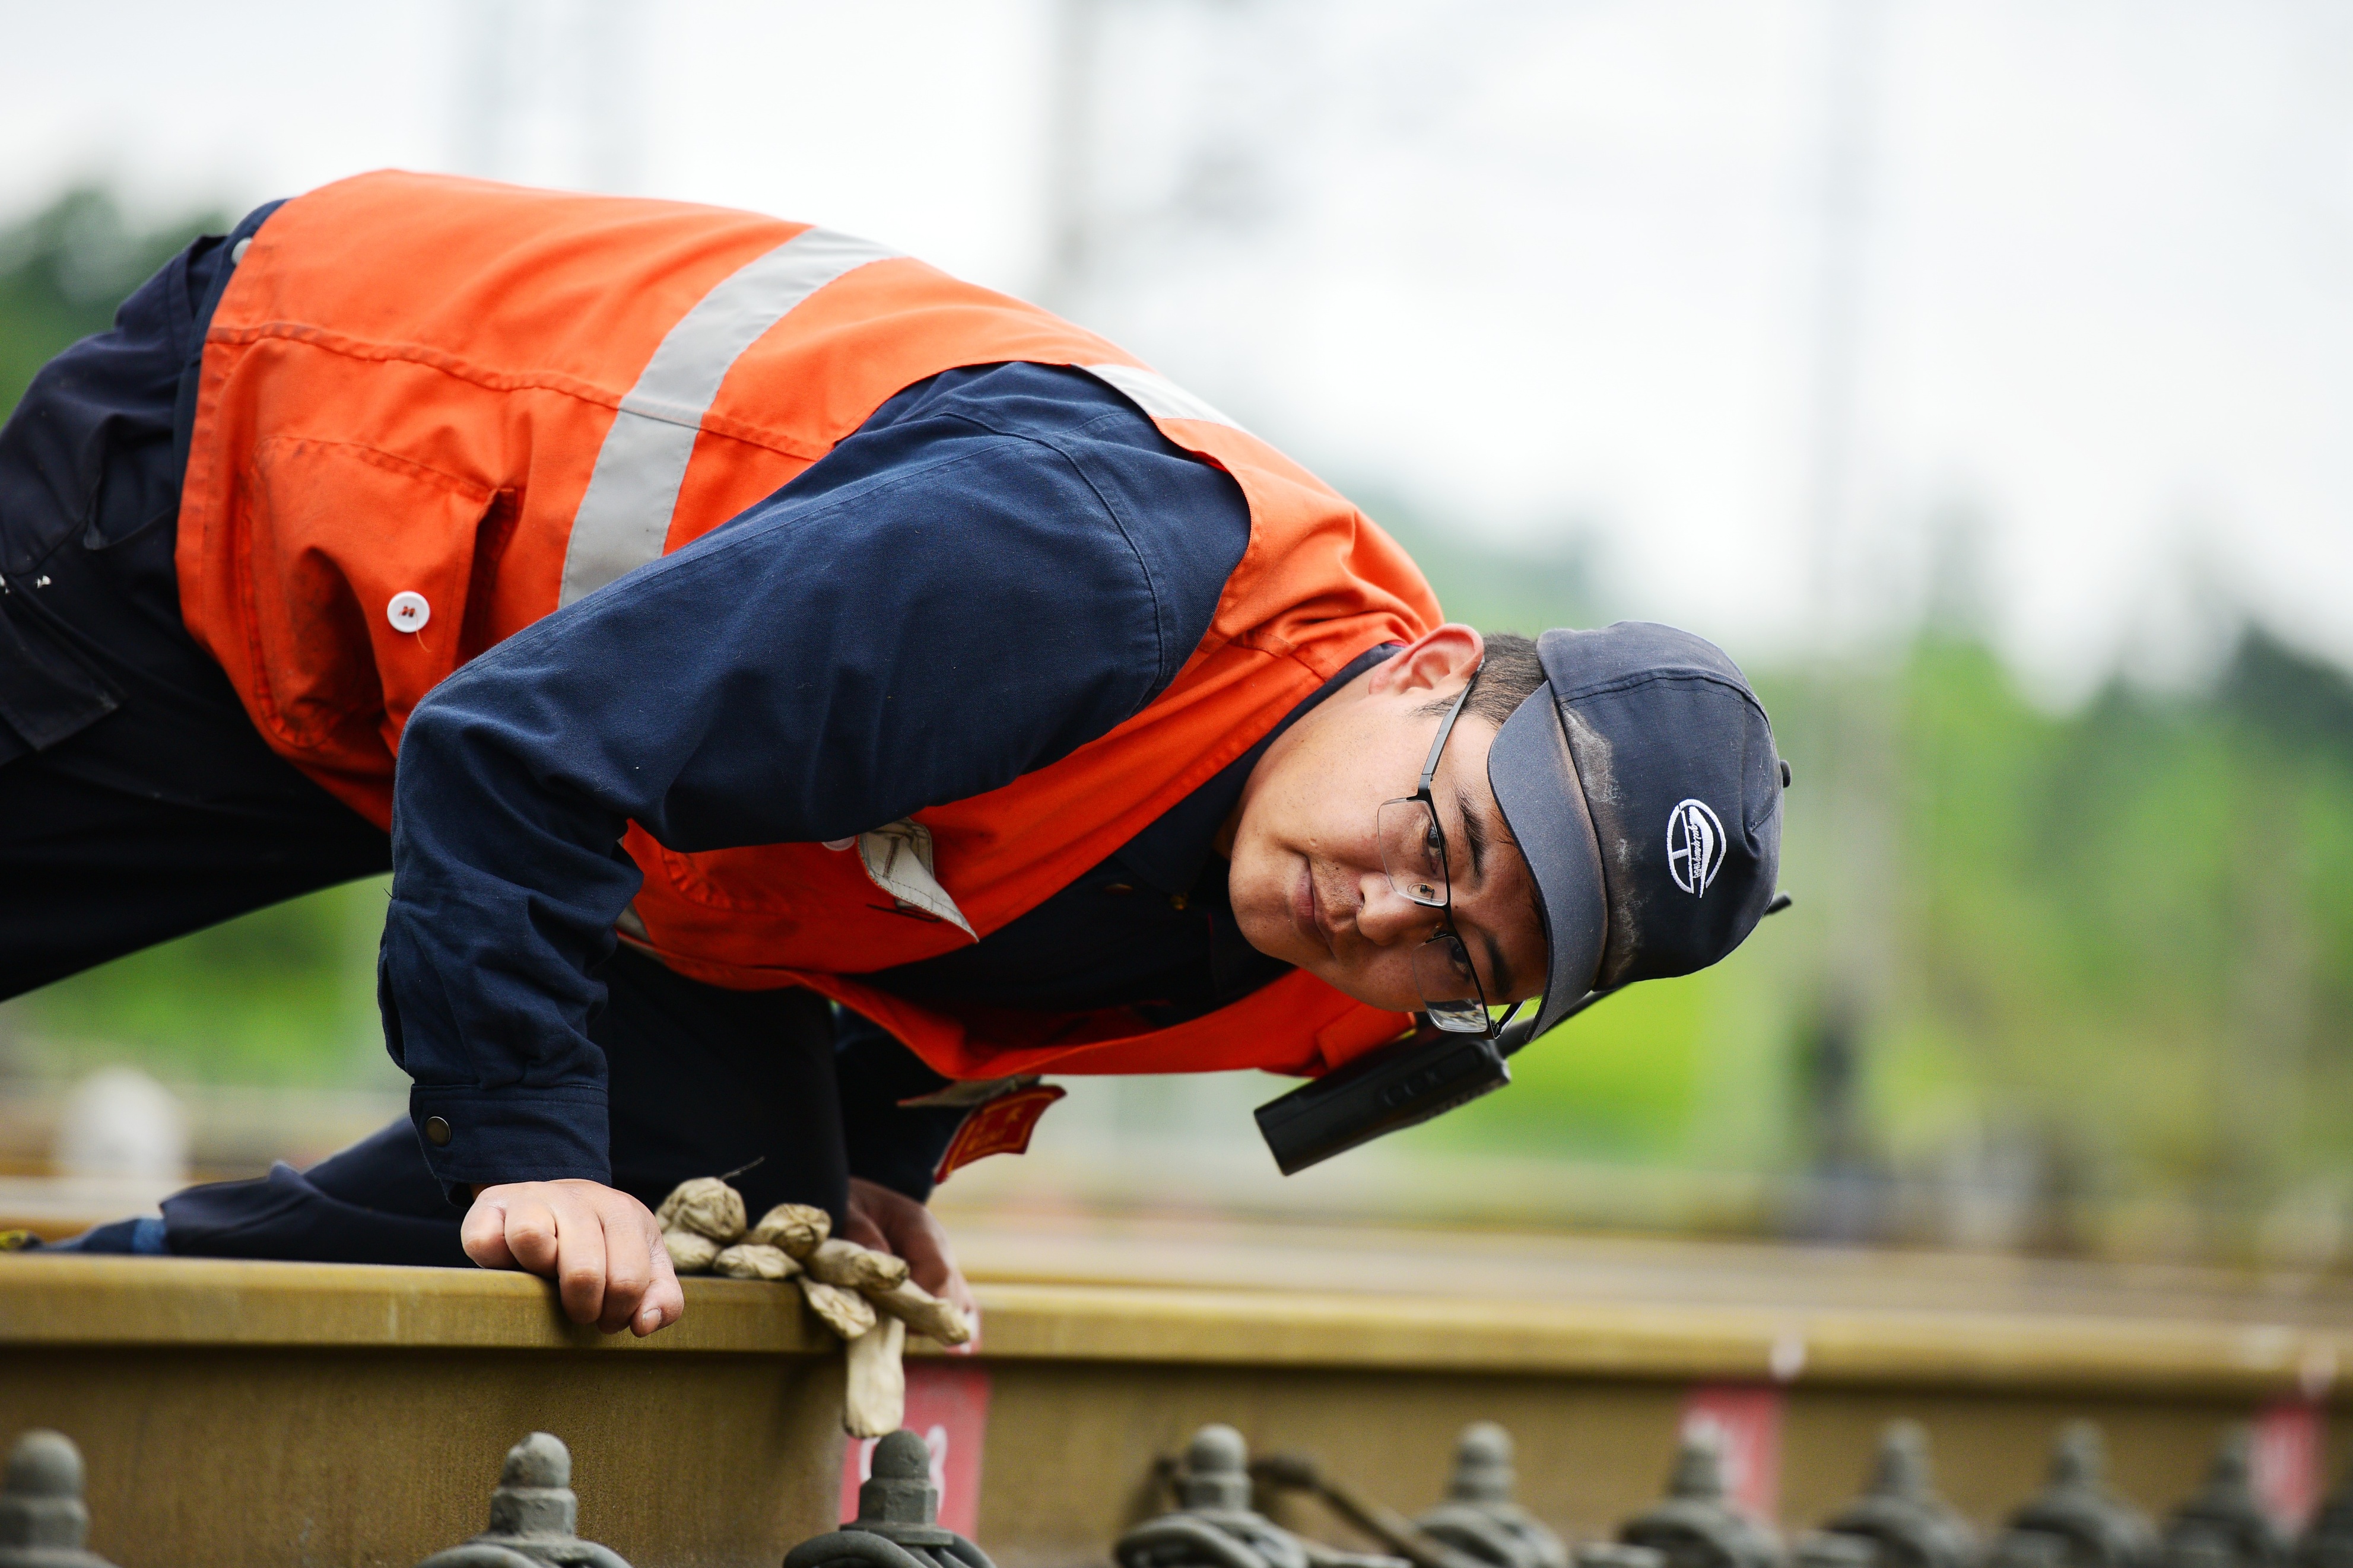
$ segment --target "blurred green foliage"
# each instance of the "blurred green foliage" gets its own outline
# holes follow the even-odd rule
[[[1767,675],[1759,683],[1796,770],[1781,879],[1800,900],[1717,969],[1614,997],[1514,1058],[1515,1085],[1432,1128],[1438,1144],[1616,1154],[1724,1168],[1828,1169],[1879,1185],[1890,1226],[1904,1183],[2023,1181],[2026,1202],[2120,1210],[2147,1199],[2211,1216],[2193,1250],[2236,1247],[2283,1205],[2302,1205],[2338,1232],[2353,1205],[2353,684],[2343,672],[2252,627],[2206,689],[2158,694],[2115,680],[2075,712],[2053,713],[2032,702],[1982,641],[1940,629],[1922,633],[1885,671]],[[1836,1108],[1813,1062],[1820,1040],[1850,1032],[1854,1104]],[[1826,708],[1838,709],[1873,787],[1838,788],[1839,758],[1820,755]],[[1862,936],[1872,965],[1862,987],[1842,990],[1835,942]]]
[[[1747,1170],[1814,1171],[1889,1191],[1948,1176],[2126,1205],[2147,1196],[2241,1217],[2303,1200],[2341,1216],[2353,1203],[2353,685],[2343,672],[2253,628],[2204,689],[2160,694],[2116,680],[2072,712],[2031,701],[1984,640],[1940,621],[1874,665],[1760,672],[1759,682],[1796,773],[1782,879],[1800,900],[1717,969],[1617,996],[1515,1058],[1515,1086],[1415,1135],[1438,1146]],[[375,1032],[371,962],[384,889],[358,885],[292,902],[108,965],[0,1009],[30,1065],[58,1071],[101,1055],[128,1055],[174,1079],[340,1082],[387,1072]],[[0,399],[12,400],[43,359],[77,335],[104,328],[113,301],[197,226],[139,232],[98,192],[79,192],[0,237]],[[1486,626],[1525,630],[1599,619],[1589,552],[1566,525],[1553,552],[1513,551],[1443,531],[1390,499],[1369,507],[1426,565],[1451,615]],[[1892,1198],[1877,1227],[1903,1228]]]
[[[130,1061],[169,1081],[340,1086],[403,1082],[384,1051],[375,1002],[373,961],[388,887],[370,881],[326,890],[278,905],[114,961],[6,1005],[17,1068],[48,1076],[67,1076],[105,1062]]]
[[[199,234],[226,232],[229,222],[216,212],[152,227],[136,226],[103,189],[86,187],[69,192],[36,214],[0,231],[0,413],[13,407],[38,368],[65,345],[110,327],[116,307],[139,283]]]

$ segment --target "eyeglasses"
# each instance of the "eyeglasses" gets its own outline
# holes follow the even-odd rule
[[[1473,963],[1451,919],[1451,883],[1445,841],[1430,788],[1442,751],[1479,676],[1476,670],[1439,726],[1414,795],[1386,802],[1377,808],[1377,833],[1384,868],[1393,891],[1418,905],[1447,912],[1434,934],[1413,951],[1411,967],[1417,990],[1431,1025],[1445,1032],[1494,1037],[1506,1020],[1493,1018]]]

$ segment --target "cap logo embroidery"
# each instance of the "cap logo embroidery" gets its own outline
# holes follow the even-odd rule
[[[1702,898],[1722,866],[1726,846],[1720,820],[1704,801],[1687,797],[1672,810],[1666,832],[1668,868],[1679,889]]]

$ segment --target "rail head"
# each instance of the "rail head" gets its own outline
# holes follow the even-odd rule
[[[1646,1380],[1752,1380],[1853,1386],[2178,1394],[2232,1398],[2330,1394],[2339,1365],[2353,1365],[2353,1329],[2150,1317],[1759,1307],[982,1281],[984,1360],[1231,1365]],[[689,1279],[684,1321],[648,1340],[604,1335],[564,1320],[550,1282],[512,1272],[374,1266],[41,1256],[0,1257],[0,1347],[305,1348],[824,1355],[839,1344],[791,1292],[760,1281]]]
[[[1004,1283],[980,1285],[987,1357],[1495,1373],[1652,1381],[1746,1381],[1891,1388],[2189,1394],[2222,1398],[2329,1395],[2340,1365],[2353,1366],[2353,1331],[2302,1326],[2158,1318],[1911,1310],[1840,1310],[1613,1301],[1564,1301]]]
[[[839,1342],[808,1316],[799,1296],[760,1282],[700,1279],[683,1281],[690,1310],[678,1325],[642,1341],[626,1333],[608,1336],[565,1319],[552,1282],[519,1273],[473,1269],[206,1259],[30,1255],[0,1258],[0,1346],[144,1346],[812,1353],[838,1348]]]

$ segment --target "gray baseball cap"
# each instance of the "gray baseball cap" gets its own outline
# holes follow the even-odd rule
[[[1497,802],[1533,872],[1549,952],[1546,989],[1525,1040],[1547,1031],[1590,993],[1700,970],[1733,952],[1765,914],[1776,893],[1783,792],[1788,780],[1764,710],[1738,668],[1716,646],[1691,634],[1654,623],[1621,622],[1599,630],[1547,630],[1536,642],[1546,681],[1522,702],[1494,737],[1487,767]]]

